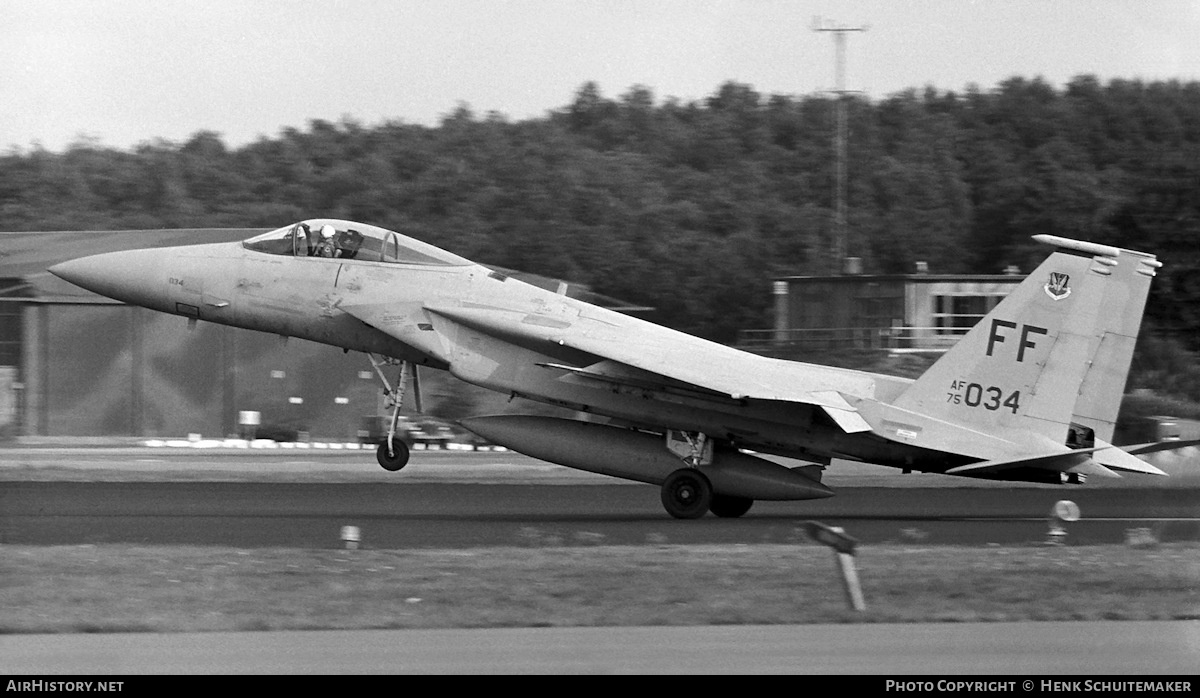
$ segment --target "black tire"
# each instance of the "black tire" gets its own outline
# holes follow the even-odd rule
[[[681,519],[696,519],[702,517],[709,509],[713,495],[710,482],[704,474],[693,468],[682,468],[671,473],[662,485],[661,500],[665,509],[671,516]]]
[[[406,443],[399,439],[394,438],[392,441],[392,455],[389,455],[386,441],[380,443],[377,449],[377,461],[384,469],[393,472],[401,470],[408,462],[410,454],[409,448]]]
[[[748,498],[727,495],[713,494],[709,509],[715,515],[722,518],[735,518],[743,516],[752,506],[755,500]]]

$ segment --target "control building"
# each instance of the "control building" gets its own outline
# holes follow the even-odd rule
[[[900,352],[939,352],[952,345],[1015,288],[1025,278],[1014,269],[1003,275],[948,275],[928,273],[920,262],[916,273],[904,275],[787,276],[776,279],[773,284],[775,325],[772,329],[742,331],[739,346],[756,351],[781,356],[852,349]]]

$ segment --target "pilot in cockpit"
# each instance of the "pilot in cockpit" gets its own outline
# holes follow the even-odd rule
[[[335,257],[337,246],[335,237],[337,232],[332,225],[326,224],[320,228],[319,236],[319,240],[313,252],[314,256],[323,257]]]

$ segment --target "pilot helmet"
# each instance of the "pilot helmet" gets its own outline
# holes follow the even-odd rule
[[[321,238],[325,239],[329,239],[333,237],[335,233],[335,229],[332,225],[326,224],[321,227],[320,232]]]

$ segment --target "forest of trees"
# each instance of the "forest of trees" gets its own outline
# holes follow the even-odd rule
[[[833,99],[759,94],[752,86],[729,82],[701,101],[658,100],[650,89],[636,85],[615,99],[584,83],[567,105],[540,118],[514,122],[499,114],[476,115],[464,104],[433,127],[393,122],[368,127],[354,121],[317,121],[232,149],[215,132],[198,132],[183,144],[158,140],[125,152],[83,139],[60,153],[15,147],[0,157],[0,229],[10,231],[200,227],[273,227],[308,217],[338,217],[373,223],[422,239],[480,262],[579,281],[604,294],[657,309],[649,319],[720,341],[734,341],[738,329],[770,326],[770,280],[777,275],[829,273],[833,195]],[[880,100],[850,98],[848,253],[861,257],[867,273],[911,272],[920,259],[935,273],[998,273],[1011,263],[1028,272],[1047,252],[1029,238],[1042,232],[1155,252],[1166,264],[1155,284],[1147,319],[1151,328],[1200,346],[1200,83],[1100,80],[1081,75],[1059,89],[1040,79],[1012,78],[992,88],[950,92],[912,90]]]

